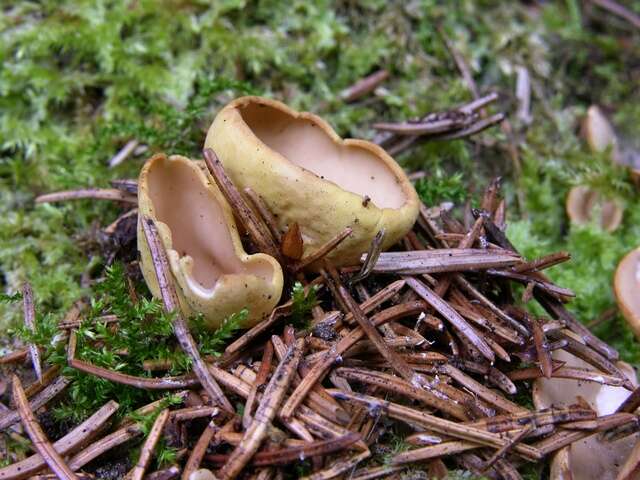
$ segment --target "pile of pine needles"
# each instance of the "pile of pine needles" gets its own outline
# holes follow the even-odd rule
[[[167,257],[152,219],[139,218],[151,251],[165,310],[172,314],[173,328],[178,344],[191,360],[193,374],[179,376],[137,377],[76,358],[76,330],[81,323],[80,312],[59,325],[58,340],[67,343],[67,366],[86,373],[141,389],[177,392],[178,404],[167,406],[158,401],[138,409],[136,414],[158,413],[127,479],[192,479],[199,468],[211,470],[210,478],[283,478],[291,475],[291,465],[306,464],[308,479],[350,478],[359,480],[392,477],[411,465],[443,479],[453,465],[492,478],[519,479],[524,464],[541,461],[564,446],[598,432],[610,431],[609,438],[632,434],[640,424],[634,411],[640,404],[638,389],[614,414],[600,417],[584,402],[567,407],[538,410],[532,407],[530,382],[538,378],[565,378],[634,389],[615,364],[618,353],[596,337],[564,308],[574,293],[551,282],[541,271],[571,258],[563,251],[532,260],[523,259],[505,235],[506,206],[497,180],[488,185],[478,209],[467,205],[458,220],[445,209],[423,205],[414,228],[389,252],[380,252],[384,231],[380,232],[359,265],[338,269],[326,258],[351,232],[347,228],[310,258],[298,259],[291,252],[301,251],[302,239],[296,225],[281,233],[263,200],[252,191],[238,192],[211,149],[204,152],[206,165],[246,232],[247,250],[271,254],[281,262],[289,283],[300,282],[316,299],[307,326],[290,324],[296,302],[285,299],[266,320],[237,337],[218,358],[201,355],[186,320],[180,313]],[[16,374],[11,378],[13,406],[0,405],[0,428],[20,437],[19,421],[29,436],[36,454],[0,469],[0,479],[43,478],[95,478],[82,468],[107,452],[143,435],[143,428],[130,417],[114,423],[117,399],[111,400],[57,441],[51,443],[34,414],[70,385],[56,366],[43,370],[38,347],[32,344],[1,359],[4,364],[30,357],[37,380],[26,388]],[[501,117],[480,118],[475,112],[496,98],[492,95],[476,101],[452,115],[438,115],[400,124],[381,124],[379,143],[402,150],[425,134],[457,137],[500,121]],[[40,198],[40,202],[90,197],[118,201],[129,209],[103,232],[117,232],[119,223],[137,217],[135,181],[114,182],[114,188],[59,193]],[[175,465],[148,473],[155,450],[161,440],[179,449]],[[402,435],[406,449],[389,453],[383,463],[375,453],[381,449],[390,430]],[[566,367],[551,357],[554,350],[564,350],[591,364],[593,370]],[[34,328],[34,301],[28,283],[22,291],[26,327]],[[104,311],[100,321],[117,332],[119,318]],[[549,316],[533,316],[524,306],[537,301]],[[131,303],[140,301],[132,292]],[[567,330],[583,340],[580,344]],[[316,265],[313,274],[305,267]]]

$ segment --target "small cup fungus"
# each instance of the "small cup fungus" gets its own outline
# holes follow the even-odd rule
[[[226,317],[248,307],[249,314],[246,326],[251,326],[269,314],[279,301],[283,286],[283,273],[276,259],[262,253],[250,255],[244,251],[230,207],[201,162],[195,162],[183,157],[158,154],[147,161],[140,174],[138,195],[140,218],[147,216],[155,221],[167,254],[183,312],[187,315],[202,312],[209,328],[216,329]],[[149,249],[139,222],[138,233],[138,248],[141,254],[141,269],[153,296],[159,297],[159,288]]]
[[[349,226],[353,233],[327,256],[337,266],[357,264],[362,253],[366,252],[375,235],[384,227],[386,233],[383,248],[388,248],[404,236],[413,225],[418,213],[419,204],[416,192],[402,169],[383,149],[365,140],[341,139],[326,122],[314,114],[294,111],[280,102],[258,97],[242,97],[233,101],[220,111],[210,128],[204,146],[215,151],[232,181],[241,189],[249,187],[262,197],[276,218],[281,232],[297,223],[301,230],[305,258]]]

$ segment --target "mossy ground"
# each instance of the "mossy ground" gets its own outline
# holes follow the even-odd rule
[[[480,92],[496,91],[501,94],[499,109],[508,112],[520,156],[516,163],[508,156],[508,138],[500,128],[493,128],[469,141],[429,142],[398,158],[408,169],[423,169],[434,178],[422,192],[431,202],[477,196],[490,177],[502,175],[509,203],[509,235],[526,256],[532,257],[558,250],[570,250],[573,261],[550,270],[551,278],[579,295],[570,307],[584,323],[590,323],[615,305],[610,285],[615,265],[624,253],[640,244],[640,198],[624,169],[613,166],[606,155],[592,155],[579,135],[579,120],[591,103],[604,106],[627,143],[640,138],[640,31],[587,2],[572,0],[552,2],[435,1],[388,2],[379,0],[303,2],[224,0],[213,2],[193,0],[50,1],[3,4],[0,20],[0,278],[4,292],[13,294],[25,278],[33,284],[40,310],[58,319],[78,297],[89,292],[79,287],[89,259],[99,267],[105,260],[90,233],[96,223],[106,225],[118,216],[115,206],[87,200],[57,205],[34,205],[36,194],[62,189],[107,185],[112,178],[135,177],[146,155],[131,158],[113,170],[107,162],[132,137],[154,150],[199,157],[205,130],[220,106],[237,94],[254,93],[280,98],[296,108],[311,110],[327,118],[341,135],[371,138],[373,121],[403,119],[453,107],[472,98],[438,29],[442,30],[467,61]],[[604,233],[595,225],[577,228],[567,224],[563,201],[570,186],[585,183],[622,200],[626,207],[623,226],[613,234]],[[597,332],[619,349],[624,359],[640,366],[640,348],[619,315],[599,325]],[[375,94],[348,106],[339,99],[339,91],[381,66],[391,71],[391,77]],[[532,83],[532,123],[528,126],[516,119],[515,72],[518,65],[528,69]],[[3,330],[21,318],[18,304],[0,305]],[[628,2],[638,12],[639,2]]]

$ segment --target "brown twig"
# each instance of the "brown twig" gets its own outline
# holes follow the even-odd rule
[[[481,249],[467,249],[444,249],[381,253],[372,271],[376,273],[392,273],[413,275],[450,272],[474,271],[486,269],[491,269],[502,266],[510,266],[519,262],[521,258],[507,251],[499,252]],[[362,257],[361,262],[365,261],[367,257]]]
[[[102,428],[109,419],[118,409],[119,405],[114,401],[109,401],[86,420],[53,444],[53,448],[62,456],[68,455],[94,435],[98,431]],[[41,469],[46,464],[43,458],[40,454],[36,454],[21,461],[0,469],[0,479],[5,480],[19,480],[29,477]]]
[[[299,339],[288,351],[286,356],[279,364],[265,390],[260,403],[257,409],[252,423],[245,433],[243,441],[232,453],[228,461],[219,473],[220,478],[227,479],[235,478],[248,462],[259,447],[266,435],[268,426],[273,419],[285,395],[290,382],[301,358],[304,346],[304,339]]]
[[[360,439],[360,435],[352,432],[340,437],[306,443],[288,448],[271,450],[256,453],[251,461],[251,465],[258,467],[263,466],[286,465],[304,458],[309,458],[315,456],[328,455],[350,447]],[[229,455],[207,455],[206,458],[209,462],[219,465],[228,462]]]
[[[382,250],[382,246],[386,232],[383,227],[375,236],[371,243],[368,251],[362,262],[362,266],[359,272],[350,278],[350,283],[353,284],[361,281],[368,277],[372,272]]]
[[[207,167],[213,178],[245,229],[260,252],[266,253],[274,257],[282,263],[282,259],[278,247],[274,242],[266,226],[260,221],[249,207],[235,186],[229,178],[224,170],[222,164],[213,150],[209,148],[205,148],[203,154]]]
[[[149,390],[161,390],[182,389],[192,387],[201,383],[197,378],[189,375],[185,376],[155,378],[141,377],[126,374],[100,367],[78,359],[73,359],[69,361],[69,366],[83,372],[103,378],[113,382],[131,386],[142,389]]]
[[[245,429],[249,427],[252,421],[253,409],[253,405],[259,388],[267,382],[269,374],[270,373],[274,350],[272,342],[267,341],[264,349],[259,371],[251,387],[251,390],[245,404],[243,415],[243,425]]]
[[[324,244],[322,245],[315,251],[298,261],[294,266],[294,272],[300,271],[310,265],[324,258],[333,250],[342,243],[345,239],[351,235],[352,231],[351,227],[346,227],[346,228]]]
[[[64,390],[71,382],[67,377],[59,376],[49,385],[29,401],[29,408],[34,411],[40,408]],[[16,410],[0,415],[0,430],[3,430],[20,421],[20,413]]]
[[[482,447],[477,443],[461,440],[451,441],[412,450],[394,455],[390,461],[393,465],[397,465],[424,461],[430,459],[456,454],[465,451]]]
[[[366,95],[374,90],[379,85],[385,81],[389,76],[389,72],[385,69],[381,69],[357,81],[356,83],[340,92],[339,97],[346,103],[352,102]]]
[[[331,466],[324,470],[312,474],[306,477],[302,477],[303,480],[326,480],[338,477],[343,473],[355,468],[356,465],[362,461],[368,458],[371,454],[369,450],[365,451],[349,457],[344,457],[333,462],[332,462]]]
[[[509,440],[492,433],[433,416],[426,413],[374,397],[360,394],[354,394],[338,390],[329,390],[334,398],[351,401],[367,405],[369,408],[404,422],[417,424],[436,433],[499,448],[507,444]],[[539,449],[523,444],[518,444],[514,448],[519,454],[533,460],[539,460],[543,458],[543,454]]]
[[[73,470],[78,470],[91,461],[106,452],[142,434],[142,430],[141,426],[135,424],[123,427],[91,444],[75,455],[69,461],[69,467]]]
[[[631,10],[618,3],[613,0],[589,0],[594,4],[625,20],[631,25],[637,29],[640,29],[640,16]]]
[[[175,288],[171,280],[169,263],[156,227],[152,219],[148,218],[142,218],[143,231],[151,253],[155,272],[165,309],[169,313],[174,314],[173,325],[174,333],[183,351],[192,359],[194,372],[214,402],[227,412],[234,412],[233,407],[211,375],[200,355],[196,344],[181,313]]]
[[[21,382],[17,376],[13,375],[12,379],[13,399],[20,416],[22,423],[30,438],[35,448],[42,457],[52,471],[62,480],[77,480],[78,478],[65,462],[61,456],[54,448],[49,441],[37,421],[30,407],[22,386]]]
[[[211,441],[220,429],[219,429],[214,420],[211,420],[201,435],[193,448],[189,457],[185,465],[181,476],[182,480],[188,480],[193,472],[198,469],[202,460]]]
[[[25,282],[22,287],[23,306],[24,322],[26,326],[32,333],[36,333],[35,316],[35,308],[33,295],[33,291],[29,283]],[[40,353],[37,346],[33,343],[29,343],[28,346],[32,364],[38,380],[42,382],[42,370],[40,357]]]
[[[551,356],[547,346],[547,342],[545,334],[541,327],[537,318],[533,317],[529,317],[533,334],[534,342],[537,353],[540,369],[545,378],[551,378],[553,368]]]
[[[282,240],[282,235],[278,226],[277,221],[271,212],[271,211],[261,196],[249,187],[245,187],[244,191],[248,198],[249,198],[269,229],[274,240],[279,244]]]
[[[360,328],[356,328],[340,340],[337,344],[333,345],[329,351],[325,352],[320,360],[312,365],[311,369],[296,388],[282,408],[280,413],[286,418],[290,418],[297,407],[304,399],[313,386],[323,378],[326,374],[328,369],[350,348],[365,336],[364,331]],[[397,318],[420,313],[424,306],[422,302],[412,302],[391,307],[377,314],[370,320],[375,327]]]
[[[23,362],[29,355],[29,347],[25,347],[6,354],[0,357],[0,364],[6,364]]]
[[[357,323],[364,332],[368,338],[375,346],[380,354],[388,361],[392,368],[398,372],[405,380],[411,383],[420,382],[420,376],[404,361],[402,357],[387,345],[378,331],[362,311],[351,295],[343,285],[335,268],[327,261],[326,267],[333,281],[336,285],[339,296],[347,306]]]
[[[495,356],[493,351],[486,342],[452,307],[425,284],[414,277],[405,277],[408,286],[411,288],[422,298],[455,327],[459,333],[469,340],[480,353],[491,362],[495,361]]]
[[[148,465],[150,461],[156,446],[162,434],[166,422],[169,417],[169,409],[164,409],[158,414],[141,450],[139,458],[135,466],[132,470],[130,476],[131,480],[142,480]]]
[[[96,199],[118,201],[133,204],[137,204],[137,197],[134,195],[128,194],[117,189],[109,189],[91,188],[89,189],[83,189],[57,192],[38,196],[35,200],[36,203],[49,203],[81,199]]]

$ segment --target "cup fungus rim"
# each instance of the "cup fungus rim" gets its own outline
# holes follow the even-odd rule
[[[233,115],[234,125],[261,147],[278,158],[285,167],[292,169],[310,181],[317,182],[336,188],[348,195],[355,201],[362,203],[363,195],[348,190],[334,181],[321,177],[312,171],[301,166],[290,160],[284,155],[266,144],[253,130],[244,119],[239,109],[252,103],[269,107],[279,111],[295,119],[306,120],[316,125],[336,144],[343,147],[356,147],[367,151],[377,158],[398,186],[404,197],[404,201],[398,208],[378,206],[372,199],[369,204],[382,211],[399,212],[418,204],[418,198],[414,188],[401,166],[383,148],[368,140],[340,137],[329,123],[319,116],[311,112],[296,110],[277,100],[258,96],[243,96],[235,99],[226,105],[220,113]]]
[[[636,276],[640,270],[640,245],[626,254],[619,262],[614,275],[614,293],[619,307],[623,315],[636,334],[640,336],[640,309],[635,309],[631,302],[627,299],[627,295],[623,293],[624,286],[629,280],[628,275],[636,272]],[[640,286],[640,278],[632,278],[631,281],[637,282]]]
[[[222,272],[216,279],[212,286],[206,287],[202,285],[194,286],[199,283],[193,275],[193,271],[195,260],[192,255],[181,255],[175,248],[173,231],[170,225],[157,218],[156,207],[147,186],[149,182],[144,180],[149,174],[152,168],[160,161],[177,162],[184,165],[194,173],[218,203],[234,254],[240,262],[246,265],[262,261],[268,263],[272,269],[270,278],[263,278],[267,285],[281,285],[283,281],[282,268],[276,259],[264,253],[248,254],[242,244],[233,215],[228,204],[220,192],[216,190],[215,182],[198,162],[182,155],[168,155],[164,153],[156,153],[145,162],[139,174],[139,188],[148,189],[145,193],[149,201],[144,206],[140,206],[140,214],[148,216],[154,220],[161,235],[161,239],[165,247],[171,268],[174,275],[181,276],[192,292],[203,299],[211,299],[215,297],[217,290],[221,289],[229,277],[246,275],[259,276],[251,273]]]
[[[593,194],[599,196],[598,192],[592,190],[587,186],[583,185],[579,185],[571,188],[567,194],[565,204],[565,210],[571,222],[580,225],[589,223],[593,205],[599,201],[596,197],[591,203],[586,196]],[[606,223],[602,223],[603,216],[598,222],[604,231],[611,232],[615,231],[620,225],[622,221],[624,210],[619,201],[614,198],[604,198],[600,197],[600,202],[602,206],[607,202],[612,204],[614,208],[612,214],[606,216]],[[588,210],[585,217],[584,210]],[[604,208],[601,213],[604,215]]]

